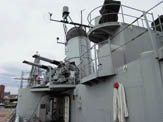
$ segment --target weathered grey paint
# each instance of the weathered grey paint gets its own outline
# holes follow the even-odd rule
[[[49,103],[49,98],[45,93],[41,92],[37,93],[38,92],[32,92],[31,93],[30,88],[21,88],[23,89],[19,89],[18,95],[19,93],[18,99],[17,112],[17,116],[19,116],[21,120],[25,119],[29,120],[30,119],[35,115],[41,118],[40,114],[39,110],[40,112],[40,106],[41,104],[45,104],[48,105]],[[42,116],[44,116],[43,114]]]
[[[92,86],[80,84],[76,86],[76,87],[71,95],[71,122],[113,122],[113,86],[114,82],[119,82],[123,84],[125,88],[128,108],[129,110],[129,117],[127,122],[163,122],[163,79],[162,81],[163,73],[163,64],[162,60],[156,59],[153,52],[152,45],[149,40],[150,40],[148,32],[139,37],[132,41],[131,40],[136,36],[146,30],[140,27],[133,26],[128,28],[124,31],[111,40],[111,45],[112,49],[121,45],[126,44],[117,50],[112,52],[112,58],[113,64],[109,64],[110,59],[104,60],[103,67],[108,68],[113,67],[115,71],[115,75],[109,75],[109,73],[107,77],[98,78],[98,74],[92,80],[90,76],[84,78],[86,81],[95,83]],[[36,106],[40,97],[45,94],[43,92],[33,93],[27,89],[25,90],[20,90],[19,95],[18,112],[21,117],[29,118],[33,110]],[[159,34],[153,31],[152,34],[158,49],[160,49],[163,45],[163,40],[160,32]],[[117,32],[125,26],[127,24],[121,24],[121,27],[117,31]],[[106,52],[110,53],[107,48],[102,50]],[[104,53],[99,53],[99,58],[102,54]],[[126,42],[131,41],[128,43]],[[19,104],[24,103],[26,104]]]
[[[142,54],[140,54],[138,59],[132,62],[127,65],[127,70],[126,70],[122,67],[119,68],[116,76],[111,78],[101,80],[98,84],[91,86],[79,85],[75,90],[76,99],[72,102],[72,122],[77,122],[75,121],[84,122],[113,122],[113,107],[112,109],[113,103],[113,83],[116,81],[121,82],[125,87],[126,93],[129,112],[129,115],[128,122],[159,122],[163,121],[162,117],[163,109],[163,97],[162,92],[163,94],[162,81],[161,76],[159,68],[159,64],[158,60],[154,58],[154,53],[152,52],[147,52]]]
[[[163,121],[162,115],[163,111],[163,87],[162,83],[163,83],[162,79],[163,71],[163,62],[155,58],[149,36],[147,32],[138,38],[137,37],[134,41],[130,41],[133,38],[144,31],[146,29],[134,26],[132,28],[128,28],[123,32],[115,37],[112,41],[112,45],[116,45],[119,46],[129,41],[131,42],[126,44],[117,50],[112,52],[113,62],[114,67],[116,71],[116,76],[108,76],[108,78],[98,79],[98,83],[91,86],[85,85],[78,85],[74,91],[74,94],[76,99],[72,101],[71,106],[72,104],[72,111],[71,115],[72,121],[70,122],[113,122],[113,90],[113,83],[117,81],[122,83],[125,87],[127,99],[129,114],[128,122],[159,122]],[[163,41],[157,33],[153,32],[153,37],[158,47],[158,49],[163,46]],[[122,24],[119,30],[125,26],[127,24]],[[94,81],[89,79],[91,83]],[[88,78],[86,76],[85,80]],[[108,63],[110,63],[108,59]]]

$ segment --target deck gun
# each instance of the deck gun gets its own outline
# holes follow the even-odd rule
[[[50,66],[42,65],[34,63],[27,61],[23,61],[23,63],[34,66],[39,68],[47,70],[46,71],[44,77],[42,80],[43,80],[43,84],[47,84],[48,82],[52,81],[52,76],[54,76],[56,72],[56,69]]]
[[[42,69],[49,70],[49,67],[45,65],[42,65],[34,63],[27,61],[23,61],[23,63],[30,65],[35,66]]]
[[[44,57],[42,57],[38,55],[33,55],[33,58],[38,58],[40,60],[51,63],[52,64],[54,64],[58,66],[58,64],[59,66],[61,62],[56,60],[52,60]]]
[[[75,81],[78,81],[79,75],[79,70],[77,66],[76,67],[75,62],[71,62],[67,61],[63,62],[62,61],[52,60],[38,55],[34,55],[33,58],[37,58],[38,59],[52,64],[57,65],[56,71],[54,75],[52,76],[52,80],[55,85],[55,83],[59,84],[68,83],[73,83],[71,82],[75,83]]]

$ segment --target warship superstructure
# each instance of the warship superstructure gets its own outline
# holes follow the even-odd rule
[[[159,6],[163,1],[160,2],[151,9],[144,11],[124,5],[119,1],[105,0],[104,4],[94,9],[89,13],[88,18],[89,26],[76,23],[68,22],[69,11],[67,7],[64,7],[63,12],[63,22],[65,27],[67,23],[76,25],[66,32],[66,41],[65,43],[66,57],[63,62],[41,56],[39,54],[33,55],[34,63],[27,61],[22,62],[33,66],[28,79],[28,85],[26,88],[20,87],[19,92],[16,119],[17,122],[36,122],[34,121],[41,122],[163,122],[163,61],[163,16],[159,16],[158,18],[154,18],[152,10]],[[140,13],[136,16],[124,12],[124,9],[129,9],[129,11],[134,11],[134,13]],[[51,66],[43,65],[39,61],[48,62]],[[50,18],[52,15],[50,12]]]

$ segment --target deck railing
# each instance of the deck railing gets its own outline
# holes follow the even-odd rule
[[[107,6],[107,7],[110,6],[118,5],[119,4],[112,3],[110,4],[102,5],[95,8],[88,14],[87,19],[90,26],[93,27],[96,25],[94,24],[98,24],[98,20],[103,16],[116,15],[118,15],[118,22],[121,23],[131,23],[136,19],[138,20],[134,23],[132,24],[140,27],[142,27],[146,28],[147,27],[146,25],[146,21],[143,16],[141,18],[140,16],[146,12],[135,8],[124,5],[120,5],[120,9],[118,13],[109,13],[101,15],[99,11],[100,11],[102,7]],[[146,13],[146,17],[147,15],[148,20],[147,20],[150,25],[151,25],[152,22],[154,22],[154,17],[153,13],[147,12]]]
[[[92,69],[90,73],[85,76],[82,73],[82,71],[81,72],[81,78],[85,77],[92,74],[96,73],[100,70],[101,70],[99,62],[100,59],[104,58],[109,57],[115,52],[118,50],[121,50],[123,46],[124,46],[132,41],[134,41],[141,36],[147,32],[154,31],[156,31],[156,27],[160,27],[161,31],[157,33],[163,32],[163,27],[162,29],[163,23],[162,24],[160,20],[158,25],[154,25],[156,24],[152,22],[156,21],[152,12],[149,12],[153,9],[154,9],[159,6],[163,3],[163,0],[156,5],[147,11],[146,12],[135,8],[124,5],[122,5],[121,4],[119,13],[114,13],[104,14],[106,15],[113,14],[111,15],[117,14],[118,16],[118,22],[121,23],[126,23],[127,26],[123,28],[113,36],[113,38],[115,37],[126,29],[130,26],[136,26],[144,28],[145,31],[137,35],[127,42],[111,49],[111,54],[104,55],[101,57],[98,56],[98,46],[99,44],[91,42],[91,46],[88,51],[87,51],[80,56],[81,59],[86,56],[86,55],[89,51],[91,54],[90,62],[87,64],[85,64],[84,68],[90,68]],[[99,10],[104,6],[99,6],[95,8],[88,14],[88,15],[87,19],[90,26],[93,27],[99,24],[100,23],[98,23],[101,17]],[[79,65],[80,70],[83,70],[85,70],[81,67],[83,67],[82,60],[81,63]],[[106,41],[100,42],[101,43],[109,43],[107,39]],[[155,45],[152,45],[154,50],[155,50]],[[107,4],[108,7],[108,5],[112,5],[114,4]],[[116,4],[113,5],[117,5],[118,4]],[[152,38],[151,41],[153,41]]]

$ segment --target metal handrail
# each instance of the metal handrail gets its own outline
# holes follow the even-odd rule
[[[147,23],[151,23],[154,22],[154,18],[153,13],[149,12],[158,6],[162,3],[163,3],[163,1],[162,1],[160,2],[148,10],[147,11],[143,11],[138,9],[135,9],[135,8],[124,5],[121,5],[121,11],[118,13],[108,13],[110,14],[114,14],[118,15],[117,14],[122,16],[122,21],[125,22],[125,17],[129,17],[134,18],[134,22],[133,20],[130,24],[128,24],[114,35],[112,38],[113,38],[130,26],[135,25],[135,22],[137,22],[139,27],[140,27],[139,24],[140,20],[141,21],[142,27],[146,28],[145,29],[144,31],[134,37],[130,40],[123,44],[118,46],[119,47],[112,50],[111,49],[111,53],[113,53],[117,50],[118,50],[123,46],[131,42],[136,40],[147,32],[148,32],[153,29],[153,31],[156,31],[156,27],[159,26],[160,26],[161,30],[163,30],[162,26],[160,25],[163,25],[163,23],[159,23],[159,25],[155,25],[155,23],[153,23],[153,27],[151,24],[151,27],[147,26]],[[94,47],[96,47],[99,43],[97,44],[93,43],[93,46],[88,50],[79,57],[81,57],[85,55],[85,53],[92,52],[93,56],[91,61],[93,64],[93,65],[90,66],[97,68],[91,73],[96,72],[97,72],[99,67],[98,64],[95,64],[95,61],[99,60],[99,59],[103,57],[99,57],[97,56],[96,58],[95,53],[96,55],[97,51]],[[89,25],[93,26],[92,22],[98,17],[97,13],[96,14],[97,16],[91,16],[96,12],[98,11],[96,10],[100,8],[104,6],[99,6],[95,8],[88,14],[87,18]],[[135,11],[140,12],[140,16],[134,16],[123,12],[123,8],[127,8]],[[113,5],[113,4],[107,4],[107,6],[109,5]],[[149,15],[151,18],[151,20],[149,20]],[[88,64],[84,64],[89,66],[90,64],[90,63]],[[114,6],[115,5],[118,5],[116,4],[114,2]],[[107,15],[109,14],[105,14],[103,16]],[[148,16],[148,20],[147,18],[146,16]],[[99,42],[102,43],[104,42]],[[107,56],[109,56],[108,54]]]
[[[129,16],[135,18],[139,18],[135,16],[133,16],[123,12],[124,7],[125,8],[133,10],[137,12],[143,13],[144,11],[128,6],[124,5],[121,4],[120,6],[121,8],[121,14],[120,12],[118,13],[109,13],[112,14],[117,14],[122,16],[122,20],[124,20],[124,16]],[[95,11],[96,13],[98,9],[103,7],[104,6],[114,5],[118,5],[120,4],[113,3],[109,3],[111,4],[101,5],[95,8],[88,14],[87,19],[88,22],[90,26],[93,26],[93,24],[91,23],[97,16],[93,18],[92,19],[92,15]],[[152,15],[152,13],[147,12],[146,14],[149,15],[153,16]],[[107,13],[106,15],[108,15]]]

